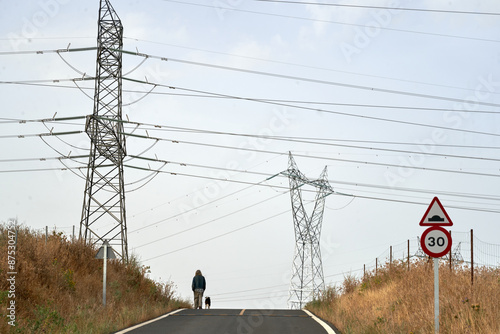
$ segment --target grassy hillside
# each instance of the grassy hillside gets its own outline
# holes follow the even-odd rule
[[[346,278],[341,288],[330,287],[321,300],[310,303],[307,308],[319,316],[332,322],[343,334],[354,333],[434,333],[434,315],[433,264],[423,260],[412,264],[409,272],[406,263],[392,264],[391,269],[387,266],[379,270],[376,277],[373,272],[360,280],[350,277]],[[444,263],[440,270],[440,333],[476,333],[493,334],[500,333],[500,270],[482,268],[475,271],[473,288],[471,287],[470,268],[454,268],[452,272]]]
[[[9,232],[8,225],[0,225],[0,232],[0,278],[0,333],[108,333],[156,317],[178,307],[190,307],[189,303],[175,299],[172,283],[156,283],[145,276],[147,268],[143,267],[133,258],[127,266],[117,261],[108,261],[107,280],[107,307],[102,307],[102,267],[103,261],[94,259],[97,249],[77,241],[73,243],[61,234],[52,233],[46,243],[45,236],[31,231],[27,228],[20,228],[18,234],[17,248],[13,254],[14,232]],[[15,267],[10,267],[14,262],[7,255],[15,255]],[[12,322],[12,313],[15,313],[15,322]]]

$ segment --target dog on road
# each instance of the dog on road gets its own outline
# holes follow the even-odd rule
[[[210,309],[211,305],[211,301],[210,297],[205,297],[205,307],[206,309]]]

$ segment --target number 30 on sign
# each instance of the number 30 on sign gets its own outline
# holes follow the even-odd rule
[[[433,226],[424,231],[420,240],[421,246],[424,252],[428,255],[434,258],[438,258],[443,256],[449,252],[451,248],[452,244],[451,234],[443,228],[438,226]]]

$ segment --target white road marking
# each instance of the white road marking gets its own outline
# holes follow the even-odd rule
[[[337,334],[334,330],[323,321],[317,317],[312,313],[309,311],[305,309],[302,310],[307,314],[313,319],[317,322],[325,329],[328,334]]]
[[[185,309],[179,309],[177,310],[176,310],[166,314],[159,317],[143,323],[136,325],[132,327],[127,328],[121,331],[114,333],[117,334],[122,334],[126,333],[143,326],[147,325],[151,323],[167,317],[171,315],[181,311]]]

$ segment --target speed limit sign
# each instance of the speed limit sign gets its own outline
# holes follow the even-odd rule
[[[424,252],[431,257],[435,258],[439,258],[443,256],[449,252],[451,248],[452,244],[452,240],[451,235],[448,231],[441,227],[437,226],[433,226],[424,231],[420,240],[421,246]]]

